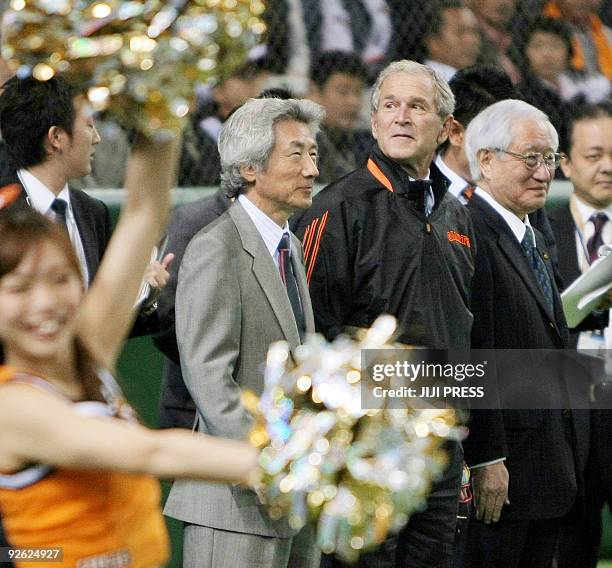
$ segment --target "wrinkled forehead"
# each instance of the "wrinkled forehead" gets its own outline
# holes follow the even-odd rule
[[[422,98],[435,105],[435,87],[432,79],[429,75],[417,71],[413,72],[397,71],[387,76],[381,84],[378,103],[382,103],[385,99],[390,98],[398,100],[411,99],[415,97]]]
[[[511,131],[512,135],[511,144],[512,148],[522,151],[550,151],[556,149],[556,143],[553,134],[553,126],[547,121],[529,118],[517,120],[513,125]]]
[[[313,126],[305,122],[289,119],[286,119],[275,122],[274,127],[275,149],[279,149],[294,146],[316,146],[315,130]]]
[[[571,136],[569,140],[570,145],[570,151],[574,146],[587,147],[595,146],[607,148],[612,148],[612,116],[602,116],[598,117],[589,117],[574,121],[571,131]]]

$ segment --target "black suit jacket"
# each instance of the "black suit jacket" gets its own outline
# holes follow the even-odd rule
[[[588,413],[554,410],[492,410],[473,412],[469,436],[465,444],[466,461],[470,466],[504,457],[510,475],[509,494],[510,505],[503,508],[502,519],[526,520],[562,517],[575,503],[588,447]],[[523,357],[537,357],[535,349],[562,349],[568,346],[568,333],[550,260],[547,254],[542,254],[553,285],[555,303],[553,312],[547,305],[532,269],[519,243],[503,218],[480,197],[475,196],[468,205],[474,223],[477,245],[476,265],[472,293],[472,309],[474,316],[472,343],[473,349],[521,349]],[[543,236],[535,229],[538,250],[546,251]],[[559,395],[564,401],[565,387],[559,379]]]
[[[569,205],[566,204],[549,212],[548,216],[557,246],[559,258],[559,268],[564,285],[564,289],[581,276],[576,247],[575,225]],[[608,326],[609,318],[609,311],[602,312],[594,312],[590,315],[574,329],[570,332],[570,347],[576,348],[580,331],[602,329]]]
[[[175,253],[175,258],[170,268],[170,278],[158,301],[159,332],[153,339],[155,344],[166,357],[160,407],[159,424],[161,428],[179,427],[192,428],[195,417],[195,405],[183,381],[175,330],[175,299],[179,268],[187,246],[191,240],[200,230],[225,212],[232,203],[221,191],[214,195],[178,208],[174,212],[169,226],[167,251]]]
[[[111,220],[108,208],[103,202],[88,195],[79,189],[69,188],[71,203],[84,251],[89,275],[88,282],[92,282],[112,233]],[[27,195],[22,186],[14,170],[7,170],[0,181],[0,187],[11,184],[16,184],[22,187],[22,191],[19,198],[21,204],[27,204]]]
[[[581,275],[580,269],[577,256],[576,246],[575,225],[568,203],[549,212],[548,217],[553,231],[559,254],[559,268],[565,282],[566,286],[570,284]]]

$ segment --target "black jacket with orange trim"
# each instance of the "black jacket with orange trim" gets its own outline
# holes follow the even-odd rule
[[[430,176],[435,202],[432,214],[425,216],[425,190],[422,182],[414,182],[402,168],[374,147],[366,166],[351,173],[325,188],[314,198],[312,207],[292,221],[292,229],[303,242],[305,260],[317,330],[330,339],[347,329],[369,327],[380,314],[392,314],[398,319],[401,342],[433,348],[469,348],[472,319],[469,304],[476,251],[472,223],[466,210],[456,198],[447,192],[448,181],[432,162]]]

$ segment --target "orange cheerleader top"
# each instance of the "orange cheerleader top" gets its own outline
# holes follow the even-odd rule
[[[0,474],[0,512],[7,538],[12,547],[19,549],[61,547],[63,551],[63,561],[36,561],[36,567],[121,568],[147,568],[164,565],[168,558],[169,545],[167,533],[160,508],[160,490],[158,482],[149,476],[101,470],[85,470],[55,469],[45,465],[34,465],[13,474]],[[129,408],[125,403],[118,386],[108,372],[100,372],[104,402],[87,401],[73,403],[75,411],[88,416],[129,418]],[[51,384],[41,378],[18,372],[11,368],[0,366],[0,394],[2,384],[10,382],[30,385],[64,398]],[[14,559],[15,566],[31,567],[33,563]]]

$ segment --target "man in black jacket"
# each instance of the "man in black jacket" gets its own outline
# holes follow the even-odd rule
[[[521,349],[521,357],[533,362],[522,369],[537,369],[539,349],[565,349],[568,344],[568,331],[548,251],[541,233],[530,224],[528,214],[543,207],[554,171],[559,162],[557,133],[543,112],[521,101],[505,100],[488,107],[470,123],[466,136],[466,149],[472,177],[479,185],[467,208],[472,216],[478,245],[471,305],[474,316],[472,347],[476,349]],[[469,525],[466,567],[491,568],[518,567],[550,568],[556,548],[562,519],[572,511],[582,488],[582,474],[589,444],[589,412],[561,410],[568,403],[564,396],[566,386],[557,375],[548,395],[559,398],[546,409],[536,410],[505,409],[474,411],[465,447],[466,461],[471,469],[476,512]],[[527,397],[540,387],[540,376],[535,370]]]
[[[331,339],[340,333],[370,326],[380,314],[389,313],[398,318],[401,342],[441,349],[469,346],[472,316],[468,306],[475,253],[472,228],[467,211],[447,190],[448,181],[432,162],[436,147],[446,139],[454,105],[453,95],[444,79],[427,67],[412,61],[401,61],[390,64],[379,76],[373,90],[371,102],[372,133],[377,142],[365,166],[331,184],[315,197],[313,205],[294,225],[303,242],[307,272],[317,329]],[[456,521],[462,458],[459,444],[450,446],[450,465],[444,477],[432,490],[427,510],[414,516],[396,539],[389,539],[378,552],[362,555],[359,566],[412,566],[439,568],[451,565]],[[327,557],[328,566],[338,566],[338,561]]]

